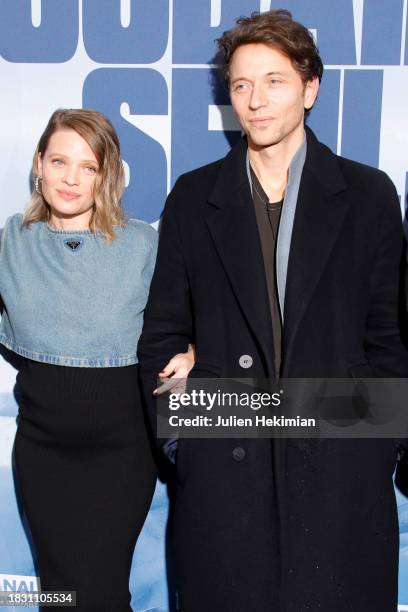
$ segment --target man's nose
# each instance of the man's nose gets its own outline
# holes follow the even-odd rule
[[[260,84],[254,84],[251,91],[251,94],[249,103],[251,108],[255,109],[267,105],[267,98],[265,88]]]

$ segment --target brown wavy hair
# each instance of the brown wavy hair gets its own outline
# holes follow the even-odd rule
[[[248,17],[240,17],[236,22],[236,27],[225,32],[217,41],[221,63],[220,67],[227,83],[229,86],[229,70],[233,54],[238,47],[247,44],[261,43],[280,51],[290,59],[294,68],[300,76],[304,84],[316,77],[321,81],[323,73],[323,64],[313,37],[307,28],[301,24],[293,20],[291,13],[287,10],[279,9],[262,13],[254,12]]]
[[[114,226],[121,226],[126,222],[121,202],[125,184],[124,170],[120,152],[120,143],[116,132],[110,121],[100,112],[88,109],[59,109],[53,113],[38,143],[33,158],[32,175],[35,180],[38,173],[38,161],[39,155],[43,157],[52,135],[57,131],[63,129],[73,129],[85,140],[92,150],[97,160],[99,169],[95,179],[94,192],[94,205],[89,228],[94,232],[102,233],[109,243],[115,238]],[[23,224],[27,225],[39,221],[48,221],[50,217],[50,207],[42,195],[34,190],[23,217]]]

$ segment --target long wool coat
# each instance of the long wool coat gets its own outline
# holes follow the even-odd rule
[[[221,440],[183,439],[178,442],[177,467],[178,481],[174,536],[181,607],[184,612],[395,612],[397,603],[398,525],[392,478],[402,440],[225,439]],[[307,129],[307,155],[302,175],[291,242],[285,298],[283,337],[283,377],[408,377],[408,355],[401,342],[397,318],[402,236],[401,215],[396,190],[386,174],[335,155]],[[197,360],[192,377],[273,377],[274,361],[271,320],[260,242],[245,165],[246,143],[244,139],[222,160],[181,176],[170,194],[164,211],[157,263],[145,316],[145,324],[139,347],[142,382],[154,421],[154,404],[150,399],[156,376],[169,357],[185,349],[189,341],[196,344]],[[239,362],[242,355],[252,356],[252,367],[243,371]]]

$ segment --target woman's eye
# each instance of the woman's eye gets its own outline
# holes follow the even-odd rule
[[[52,164],[55,166],[59,167],[63,165],[64,164],[63,160],[59,159],[54,159],[53,161],[52,159]]]
[[[97,173],[97,169],[95,167],[91,166],[87,166],[86,165],[85,170],[87,173],[92,175]]]

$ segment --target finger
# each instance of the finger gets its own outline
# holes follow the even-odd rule
[[[165,382],[153,391],[154,396],[155,395],[160,395],[171,390],[175,391],[174,390],[177,386],[180,381],[179,379],[173,378],[168,378]]]
[[[166,365],[163,369],[159,374],[160,377],[167,377],[171,375],[175,370],[175,368],[174,359],[171,359]]]
[[[178,366],[180,367],[175,368],[171,378],[176,379],[185,379],[188,375],[191,368],[187,368],[183,365]]]

